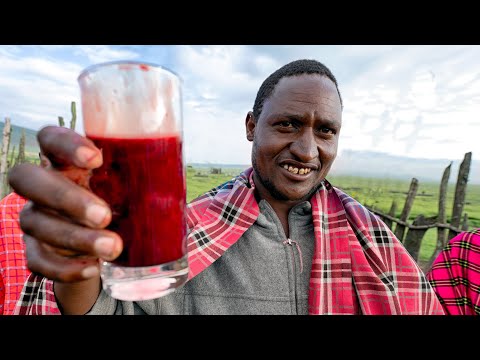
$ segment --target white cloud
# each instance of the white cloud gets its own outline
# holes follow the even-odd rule
[[[13,58],[0,55],[0,107],[2,111],[2,117],[10,116],[13,123],[35,129],[39,128],[49,123],[57,123],[57,116],[68,117],[71,100],[79,103],[76,78],[82,67],[77,64],[64,61],[52,61],[47,59],[30,57],[21,57]]]
[[[263,46],[182,46],[167,48],[94,45],[68,46],[0,46],[0,116],[11,116],[13,123],[36,129],[48,123],[56,122],[59,115],[64,117],[67,122],[70,118],[70,101],[77,101],[77,119],[81,119],[79,92],[76,78],[84,67],[93,63],[124,59],[143,59],[145,54],[175,53],[174,68],[183,80],[185,141],[187,159],[197,162],[250,163],[250,144],[245,138],[244,124],[246,112],[252,109],[257,90],[264,79],[272,72],[289,61],[300,58],[315,58],[329,66],[337,78],[344,102],[343,126],[339,149],[367,150],[424,158],[461,158],[465,152],[472,151],[474,158],[480,154],[480,142],[476,139],[480,129],[478,118],[480,111],[480,46]],[[77,128],[82,132],[81,120]]]
[[[79,45],[74,47],[74,54],[82,55],[87,56],[89,60],[93,63],[98,63],[119,60],[129,60],[138,58],[139,54],[135,52],[123,49],[115,49],[110,46],[102,45]]]

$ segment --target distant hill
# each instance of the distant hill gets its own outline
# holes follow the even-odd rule
[[[357,151],[345,150],[337,158],[331,170],[331,174],[336,175],[351,175],[365,177],[381,178],[404,179],[410,179],[414,177],[421,181],[433,182],[440,183],[445,168],[452,162],[449,182],[457,182],[458,170],[463,158],[458,160],[442,159],[430,159],[412,158],[390,155],[382,153],[367,151]],[[474,159],[477,154],[472,153],[472,160],[468,182],[472,184],[480,184],[480,161]]]
[[[12,124],[12,130],[10,142],[10,151],[15,145],[16,151],[18,151],[19,143],[21,135],[23,128],[25,131],[25,138],[26,142],[25,147],[25,152],[35,154],[39,152],[39,148],[36,137],[37,131],[30,129],[25,128]],[[0,143],[1,145],[4,125],[4,122],[0,122]]]
[[[452,162],[449,182],[456,183],[458,174],[458,170],[463,158],[458,160],[440,159],[420,159],[389,155],[382,153],[367,151],[358,151],[344,150],[337,158],[330,172],[331,175],[343,175],[356,176],[368,178],[384,178],[410,180],[414,177],[421,181],[439,183],[446,167]],[[196,163],[189,163],[188,165],[198,168],[227,168],[244,169],[251,165],[234,164]],[[468,181],[471,184],[480,184],[480,161],[474,160],[475,154],[472,154],[472,162]]]
[[[236,169],[243,170],[249,167],[251,165],[233,164],[225,164],[205,163],[189,163],[186,165],[196,168],[215,168],[232,169]]]

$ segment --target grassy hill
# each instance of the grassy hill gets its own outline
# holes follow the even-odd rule
[[[39,147],[37,141],[36,137],[37,131],[30,129],[25,128],[12,124],[12,130],[10,142],[10,152],[14,145],[17,152],[18,151],[19,143],[23,128],[25,131],[25,151],[27,157],[33,157],[38,158]],[[0,121],[0,134],[3,134],[4,122]]]

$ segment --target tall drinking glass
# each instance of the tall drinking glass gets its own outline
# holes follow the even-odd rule
[[[87,136],[103,153],[103,166],[94,170],[90,182],[91,190],[110,205],[112,212],[112,221],[108,229],[117,232],[123,239],[124,249],[120,256],[113,262],[102,261],[101,272],[103,289],[114,298],[130,301],[148,300],[166,295],[185,283],[188,273],[186,249],[186,223],[185,218],[186,196],[185,173],[182,143],[183,138],[182,119],[181,86],[179,77],[163,67],[148,63],[132,61],[118,61],[94,65],[83,70],[78,78],[81,94],[84,129]]]

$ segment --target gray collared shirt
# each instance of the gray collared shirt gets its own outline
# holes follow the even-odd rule
[[[286,237],[281,222],[268,202],[261,200],[259,204],[260,213],[256,221],[224,254],[205,270],[174,292],[161,298],[146,301],[132,302],[115,300],[102,291],[89,314],[252,314],[277,314],[281,315],[294,314],[308,315],[308,298],[310,274],[315,242],[313,227],[311,204],[306,201],[297,205],[290,210],[288,218],[290,235],[290,241]]]

